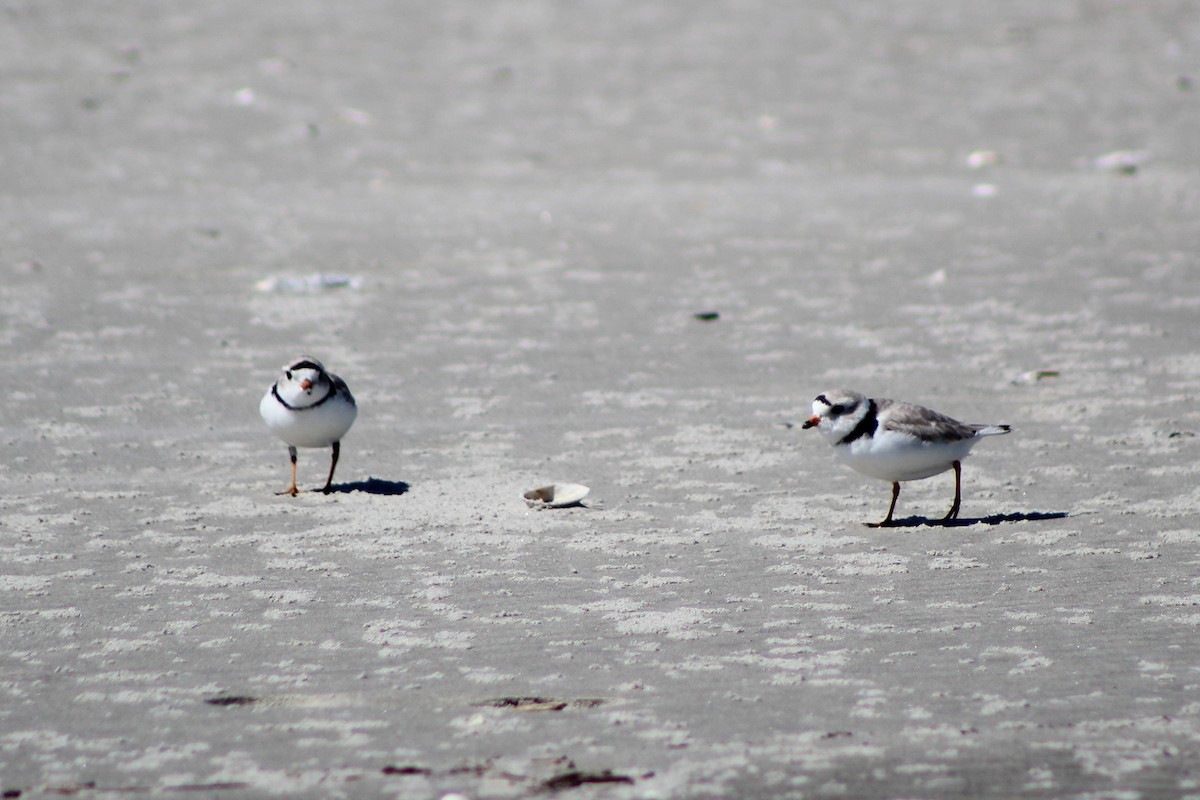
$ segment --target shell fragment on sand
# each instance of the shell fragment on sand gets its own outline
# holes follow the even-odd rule
[[[590,492],[590,488],[581,484],[571,483],[564,483],[545,486],[527,491],[523,495],[526,502],[531,508],[562,508],[581,504],[582,499]]]
[[[259,281],[254,285],[257,291],[265,293],[288,294],[303,294],[340,289],[356,290],[362,287],[363,281],[361,277],[341,274],[323,273],[315,273],[307,276],[270,276]]]

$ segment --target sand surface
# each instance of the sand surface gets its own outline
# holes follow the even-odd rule
[[[591,2],[95,2],[11,0],[0,18],[0,327],[6,388],[0,412],[0,787],[7,795],[482,798],[1148,798],[1200,796],[1200,263],[1200,86],[1200,8],[1193,2]],[[819,435],[799,430],[814,394],[839,385],[930,405],[969,422],[1012,423],[1014,434],[985,441],[965,466],[962,525],[933,527],[952,499],[948,475],[906,486],[893,530],[862,527],[885,513],[889,487],[842,468]],[[348,381],[361,405],[331,494],[283,498],[288,456],[259,420],[256,405],[282,363],[311,352]],[[557,480],[589,485],[586,508],[530,511],[520,493]],[[301,451],[301,485],[321,485],[328,453]]]

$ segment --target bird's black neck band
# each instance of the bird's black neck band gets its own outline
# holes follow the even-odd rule
[[[863,418],[849,434],[836,443],[839,445],[846,445],[851,443],[862,437],[872,437],[877,429],[878,425],[877,408],[876,402],[872,399],[868,401],[867,412]]]
[[[315,403],[307,406],[294,406],[290,404],[282,398],[278,391],[278,385],[277,383],[272,386],[272,394],[277,401],[284,407],[289,410],[296,411],[305,411],[314,409],[320,406],[332,398],[336,392],[336,387],[331,384],[328,393],[322,398]]]

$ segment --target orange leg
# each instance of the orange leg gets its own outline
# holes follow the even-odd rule
[[[887,527],[892,525],[893,515],[894,509],[896,505],[900,490],[900,482],[893,482],[892,487],[892,493],[891,502],[885,519],[878,523],[866,523],[867,527]]]
[[[288,449],[291,463],[291,484],[288,490],[275,493],[278,495],[283,495],[296,496],[299,492],[296,482],[297,468],[297,449],[290,445]]]
[[[947,515],[943,518],[943,522],[947,522],[958,518],[960,508],[961,494],[961,461],[954,461],[952,465],[955,473],[955,494],[953,504]]]
[[[331,466],[327,482],[321,492],[328,494],[332,489],[332,483],[340,453],[340,441],[332,443],[332,455]]]

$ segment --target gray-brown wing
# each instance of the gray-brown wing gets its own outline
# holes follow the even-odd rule
[[[901,433],[926,441],[953,442],[974,437],[978,431],[987,426],[966,424],[940,413],[918,405],[879,398],[876,402],[886,428]]]
[[[355,400],[346,382],[338,376],[333,374],[327,373],[333,385],[334,391],[342,393],[351,405],[357,406]]]

